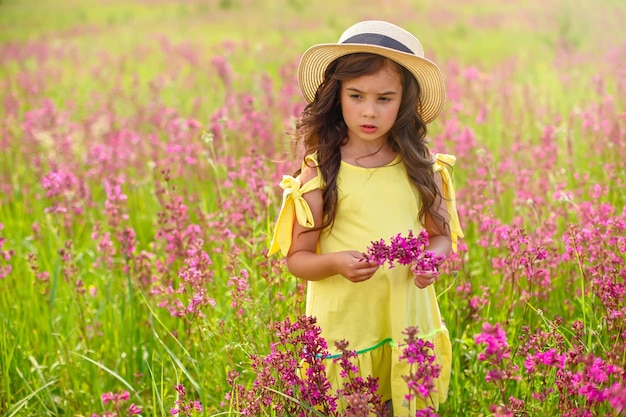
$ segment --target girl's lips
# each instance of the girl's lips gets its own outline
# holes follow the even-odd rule
[[[376,131],[377,129],[377,127],[372,125],[361,125],[361,130],[366,133],[372,133]]]

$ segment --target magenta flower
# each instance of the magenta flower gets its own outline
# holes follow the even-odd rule
[[[510,357],[510,351],[505,333],[497,322],[495,326],[493,326],[489,323],[485,323],[480,334],[474,336],[475,344],[486,344],[485,351],[477,356],[480,361],[489,361],[495,364],[502,362],[503,359]]]
[[[364,261],[371,262],[375,262],[379,264],[388,264],[389,268],[393,268],[395,263],[402,265],[414,264],[412,268],[413,273],[438,271],[438,268],[445,259],[445,255],[424,249],[429,245],[429,237],[426,230],[422,230],[418,236],[414,236],[411,229],[407,236],[403,237],[400,233],[390,238],[389,244],[386,243],[384,239],[377,241],[372,241],[364,254]]]
[[[626,413],[626,382],[624,383],[614,383],[608,391],[608,401],[613,408],[619,413]]]
[[[433,251],[424,251],[416,260],[412,268],[412,272],[416,274],[422,272],[438,272],[440,266],[445,259],[445,255],[437,253]]]
[[[132,415],[138,415],[142,413],[142,409],[133,403],[132,403],[129,408],[129,414]]]
[[[110,392],[101,394],[101,398],[104,405],[108,404],[110,402],[114,403],[116,405],[120,403],[129,399],[129,395],[128,391],[121,391],[117,393]]]
[[[503,390],[503,381],[510,380],[520,380],[518,373],[519,368],[511,359],[511,351],[507,339],[506,334],[499,324],[493,325],[489,323],[485,323],[482,328],[482,332],[474,336],[475,343],[479,345],[483,344],[486,345],[484,352],[478,353],[478,360],[487,364],[491,368],[486,371],[485,382],[497,384]]]
[[[170,408],[170,414],[175,416],[180,414],[187,417],[192,416],[195,411],[202,412],[202,404],[198,401],[190,401],[186,398],[187,394],[186,389],[183,384],[178,384],[174,386],[174,388],[178,395],[178,399],[174,403],[174,407]]]
[[[1,236],[0,237],[0,261],[4,260],[7,264],[3,266],[0,262],[0,279],[7,277],[12,270],[12,265],[8,263],[16,252],[12,249],[6,250],[2,250],[2,248],[7,239]],[[0,232],[4,227],[2,223],[0,223]]]
[[[563,369],[565,364],[566,359],[565,355],[559,355],[556,350],[557,349],[552,348],[544,352],[538,352],[534,354],[528,354],[524,362],[524,366],[528,372],[534,372],[536,365],[543,365],[549,367],[554,367],[558,369]]]
[[[406,335],[404,340],[405,344],[402,347],[402,354],[398,360],[405,361],[411,365],[411,369],[409,375],[402,375],[409,389],[409,393],[405,396],[409,402],[412,398],[417,397],[427,400],[433,395],[437,393],[436,380],[440,375],[441,370],[441,366],[436,363],[436,357],[433,343],[417,336],[419,331],[418,327],[409,327],[402,333]],[[418,410],[416,416],[436,416],[434,409],[428,407],[424,409]]]
[[[111,404],[115,411],[106,411],[101,416],[95,413],[91,417],[117,417],[123,415],[128,415],[130,416],[139,415],[142,413],[142,409],[134,403],[130,404],[128,409],[128,413],[122,413],[122,403],[123,403],[129,400],[130,396],[128,391],[120,391],[116,393],[111,392],[101,393],[101,399],[104,405]]]
[[[378,379],[371,376],[364,377],[360,375],[359,369],[355,362],[358,362],[358,356],[356,352],[348,349],[348,343],[345,339],[335,343],[336,348],[341,352],[341,356],[333,360],[341,365],[341,376],[343,379],[343,387],[339,389],[338,393],[348,401],[347,416],[353,417],[368,416],[372,413],[376,415],[385,415],[387,409],[378,393]]]

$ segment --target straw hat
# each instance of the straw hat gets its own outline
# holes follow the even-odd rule
[[[445,104],[445,83],[441,72],[437,65],[424,57],[424,52],[420,41],[409,32],[393,24],[382,21],[362,21],[350,27],[342,34],[337,43],[321,44],[315,45],[306,50],[301,59],[298,70],[298,75],[300,87],[305,98],[310,103],[314,99],[316,91],[323,80],[325,70],[330,63],[340,57],[354,53],[371,53],[380,55],[391,59],[404,67],[414,75],[420,85],[421,93],[421,105],[417,110],[425,123],[429,123],[435,119],[443,109]]]

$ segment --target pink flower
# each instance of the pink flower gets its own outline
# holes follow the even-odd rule
[[[482,333],[478,334],[474,338],[476,344],[485,344],[486,346],[484,353],[480,353],[478,357],[479,361],[485,361],[494,357],[496,363],[502,362],[502,359],[510,357],[510,353],[505,331],[503,331],[498,323],[494,326],[489,323],[485,323],[483,326]]]
[[[142,410],[142,409],[133,403],[132,403],[129,408],[129,414],[132,415],[137,415],[141,414]]]
[[[101,396],[102,401],[105,405],[111,402],[117,405],[118,404],[129,399],[129,395],[128,391],[121,391],[117,393],[107,392],[109,393],[103,393]]]
[[[368,246],[363,260],[368,262],[372,261],[381,264],[387,263],[389,268],[393,268],[396,262],[401,265],[413,264],[412,269],[414,273],[438,271],[438,268],[445,259],[445,255],[424,249],[429,245],[429,237],[426,230],[422,230],[416,238],[413,234],[412,229],[405,238],[400,233],[390,238],[390,242],[388,245],[384,239],[377,241],[372,241],[370,246]]]
[[[428,400],[430,396],[437,393],[436,380],[440,375],[441,371],[441,366],[436,363],[436,356],[434,352],[434,344],[417,336],[419,329],[416,327],[409,327],[402,333],[406,335],[404,340],[406,344],[402,348],[402,353],[399,359],[401,362],[405,361],[411,365],[410,371],[409,375],[402,375],[409,389],[409,393],[404,397],[409,401],[413,398],[417,397]],[[434,410],[428,408],[423,410],[421,414],[416,415],[437,415],[435,414],[427,414]]]
[[[626,383],[615,383],[609,388],[608,393],[608,401],[615,410],[619,413],[626,413]]]

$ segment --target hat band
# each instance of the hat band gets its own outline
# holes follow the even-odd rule
[[[385,35],[372,33],[361,33],[353,36],[343,41],[342,44],[365,44],[384,47],[396,50],[404,53],[415,54],[410,49],[400,42],[396,40]]]

